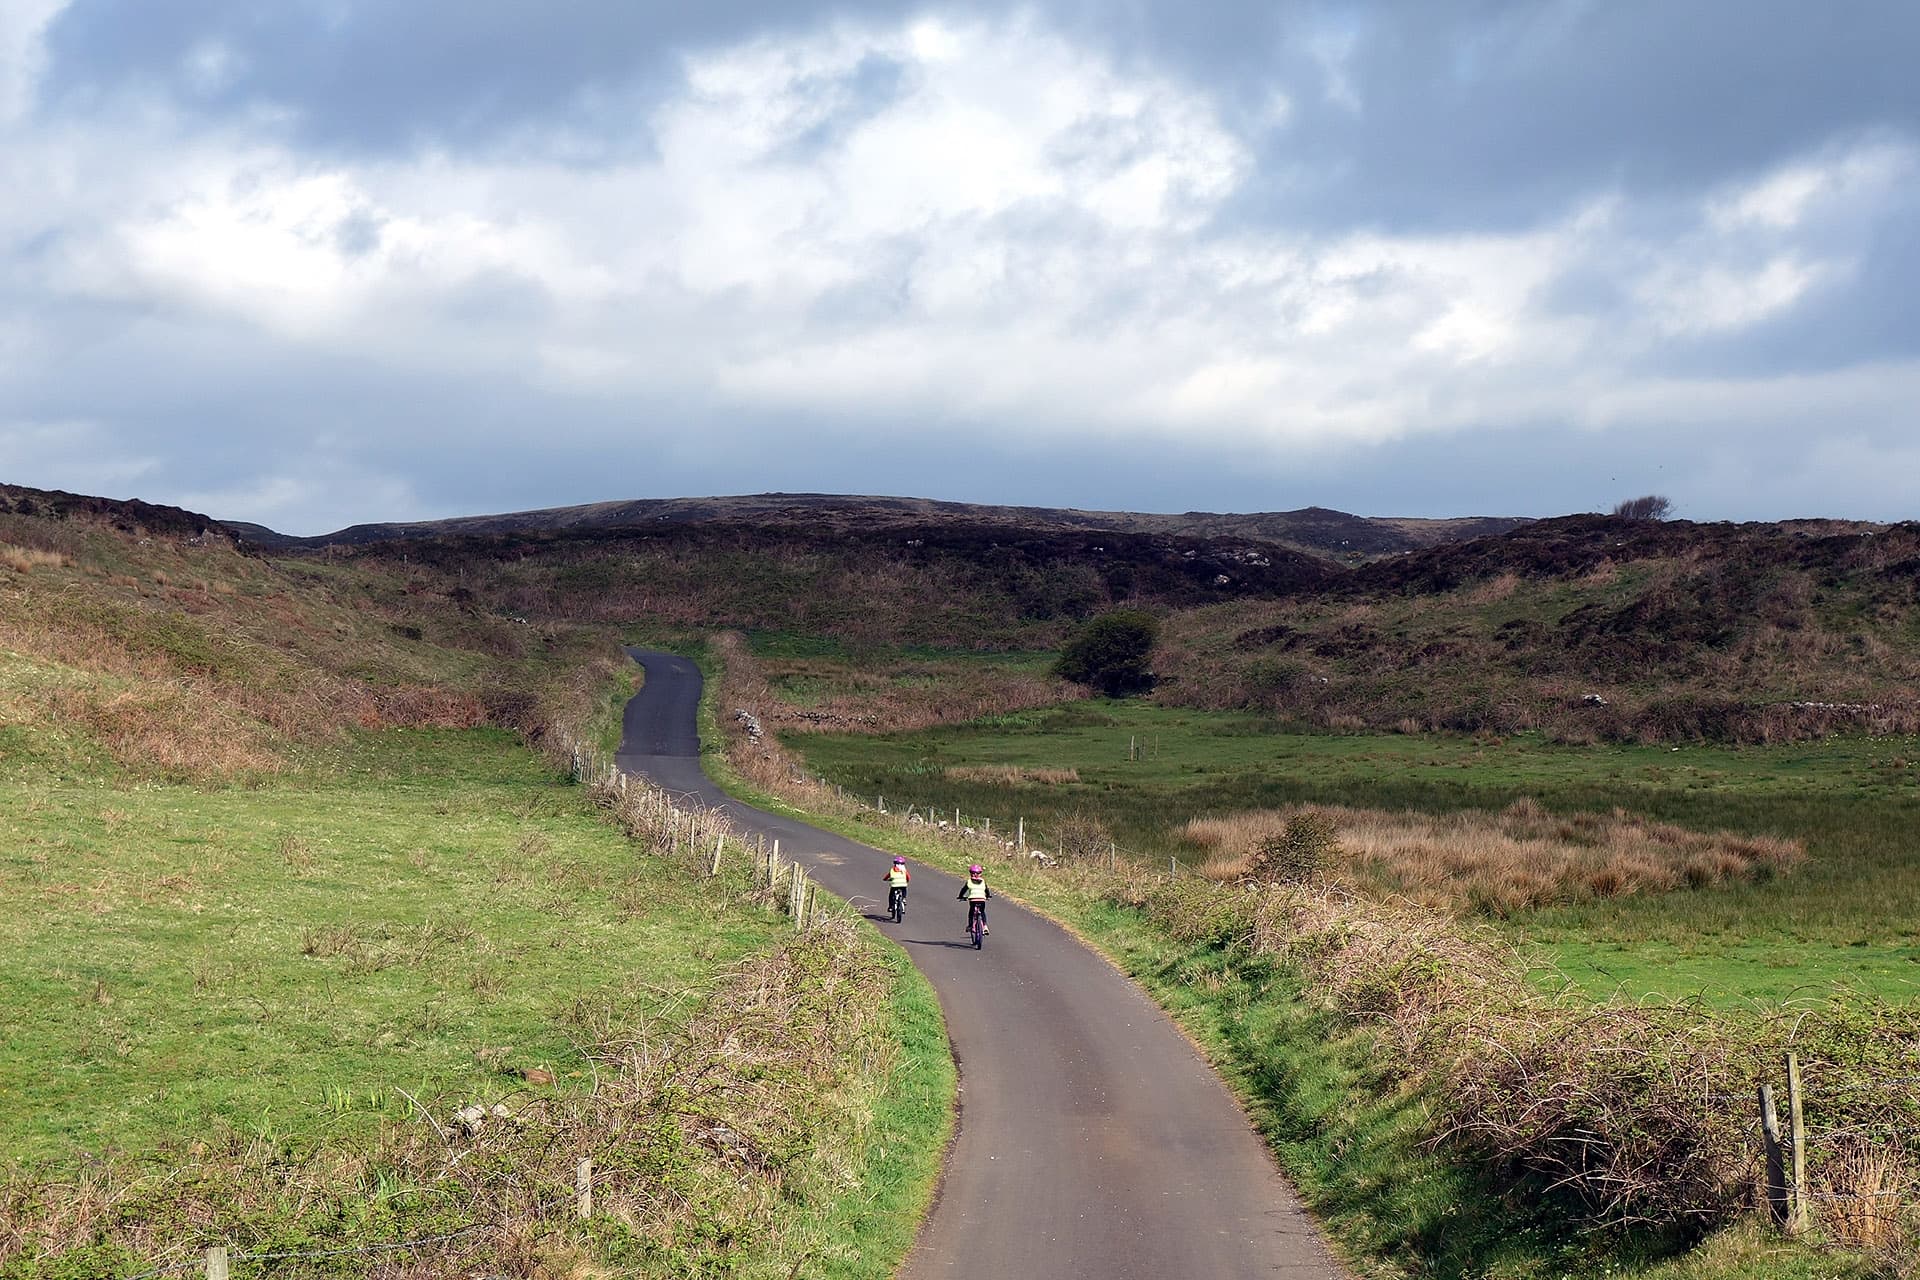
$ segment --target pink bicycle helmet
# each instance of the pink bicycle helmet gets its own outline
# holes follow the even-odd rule
[[[978,864],[972,864],[968,869],[970,875],[981,875],[984,869]]]
[[[902,857],[897,856],[892,859],[894,865],[905,865],[906,860]]]

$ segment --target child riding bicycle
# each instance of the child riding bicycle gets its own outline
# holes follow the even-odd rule
[[[969,902],[966,933],[971,933],[973,920],[977,912],[984,933],[991,931],[986,928],[986,902],[994,895],[983,879],[983,868],[978,864],[973,864],[968,869],[969,878],[962,886],[956,900],[963,900]]]
[[[888,912],[895,921],[901,920],[904,915],[904,907],[910,875],[904,857],[896,856],[883,879],[889,887]]]

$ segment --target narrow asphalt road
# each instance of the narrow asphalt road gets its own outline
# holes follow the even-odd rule
[[[966,1275],[1012,1280],[1240,1280],[1252,1277],[1329,1280],[1344,1276],[1231,1095],[1170,1021],[1138,988],[1055,924],[996,899],[987,947],[977,954],[962,938],[964,912],[955,878],[915,865],[905,923],[885,921],[882,877],[891,855],[726,797],[699,770],[696,716],[701,676],[684,657],[635,651],[647,680],[626,710],[620,767],[701,804],[723,809],[738,827],[780,839],[783,855],[804,862],[819,882],[873,918],[931,980],[942,1003],[960,1072],[961,1116],[937,1202],[901,1274],[911,1280]]]

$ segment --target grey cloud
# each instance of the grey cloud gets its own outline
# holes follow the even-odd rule
[[[606,127],[595,111],[627,112],[628,91],[670,76],[682,51],[690,47],[809,27],[826,12],[895,13],[910,9],[904,0],[862,0],[825,9],[770,0],[570,0],[536,7],[508,0],[295,0],[263,5],[250,0],[214,0],[158,5],[142,0],[78,0],[58,18],[48,40],[53,67],[42,97],[75,109],[112,96],[130,84],[177,97],[182,107],[220,118],[251,107],[290,111],[292,135],[304,144],[348,151],[407,151],[425,145],[484,149],[532,125]],[[212,41],[232,50],[235,72],[214,92],[198,92],[183,80],[192,53]]]
[[[1168,68],[1254,116],[1278,89],[1292,102],[1292,121],[1265,137],[1260,177],[1245,188],[1231,215],[1248,223],[1372,224],[1395,228],[1520,226],[1615,183],[1642,192],[1710,185],[1851,132],[1880,128],[1920,133],[1920,79],[1910,72],[1920,44],[1920,7],[1898,0],[1809,5],[1797,0],[1595,3],[1584,0],[1432,0],[1415,5],[1148,0],[1121,6],[1056,0],[1039,8],[1046,20],[1133,63]],[[223,116],[251,106],[289,109],[295,135],[308,144],[344,149],[487,148],[529,130],[601,138],[622,126],[637,134],[636,104],[660,89],[683,50],[757,35],[810,29],[832,16],[899,16],[919,8],[902,0],[802,4],[763,0],[580,0],[536,9],[506,0],[421,0],[415,3],[218,0],[160,6],[137,0],[76,0],[52,29],[49,98],[79,108],[130,83],[171,92],[184,108]],[[233,76],[207,94],[182,82],[192,52],[213,40],[233,49]],[[1345,34],[1356,110],[1330,98],[1318,48],[1330,31]],[[862,92],[884,96],[890,69],[876,64]],[[992,0],[956,9],[996,15],[1010,7]]]

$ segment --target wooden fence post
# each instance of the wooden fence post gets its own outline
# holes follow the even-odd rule
[[[1117,871],[1117,842],[1110,841],[1110,872]]]
[[[206,1257],[206,1272],[207,1280],[230,1280],[229,1258],[227,1246],[213,1246],[208,1249]]]
[[[576,1186],[578,1201],[578,1217],[583,1220],[591,1217],[592,1209],[592,1158],[582,1158],[578,1164],[576,1174]]]
[[[710,878],[717,877],[720,867],[724,840],[724,836],[716,837],[716,843],[713,851],[709,874]]]
[[[1809,1215],[1802,1086],[1798,1053],[1790,1051],[1786,1054],[1793,1194],[1789,1230],[1796,1235],[1804,1233],[1809,1225]]]
[[[1766,1199],[1770,1216],[1776,1225],[1784,1225],[1788,1217],[1786,1178],[1778,1118],[1772,1086],[1762,1083],[1758,1089],[1766,1172]]]
[[[1017,819],[1016,853],[1024,854],[1025,850],[1024,823],[1024,816]]]

